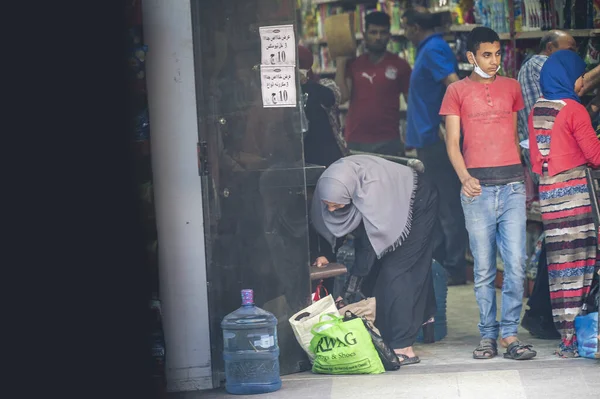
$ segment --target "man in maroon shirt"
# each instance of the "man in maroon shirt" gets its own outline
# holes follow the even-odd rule
[[[399,135],[400,112],[400,93],[407,99],[411,69],[407,62],[386,50],[390,37],[390,17],[384,12],[372,12],[365,17],[365,26],[364,39],[367,52],[355,59],[340,57],[336,60],[337,66],[336,80],[341,92],[341,103],[350,102],[344,133],[349,149],[391,155],[403,155],[403,147]]]

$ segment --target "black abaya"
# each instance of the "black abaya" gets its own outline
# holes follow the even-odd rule
[[[436,305],[432,275],[433,241],[433,231],[438,208],[437,193],[424,177],[420,174],[413,206],[412,226],[409,235],[396,250],[385,255],[375,263],[371,270],[368,280],[376,278],[372,293],[376,298],[377,307],[375,324],[381,332],[384,339],[393,349],[405,348],[414,345],[421,325],[436,314]]]

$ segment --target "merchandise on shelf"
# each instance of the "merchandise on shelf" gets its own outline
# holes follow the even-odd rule
[[[567,29],[590,29],[595,27],[596,11],[595,0],[554,0],[559,5],[555,5],[557,11],[559,15],[559,19],[562,22],[557,26]],[[564,18],[561,20],[561,16]]]
[[[461,0],[459,4],[459,7],[462,13],[462,19],[464,24],[472,24],[476,23],[474,13],[474,0]]]
[[[508,3],[503,0],[476,0],[473,9],[475,22],[482,25],[490,28],[494,30],[498,33],[505,33],[509,32]]]
[[[522,31],[523,25],[523,13],[522,9],[523,5],[523,0],[513,0],[513,11],[514,25],[514,29],[517,33],[518,32]]]
[[[319,60],[320,68],[321,70],[325,70],[335,68],[335,64],[334,60],[330,58],[328,47],[322,45],[319,49]]]
[[[461,33],[457,35],[455,48],[454,50],[457,58],[457,62],[462,63],[467,63],[468,61],[466,54],[467,50],[467,33]]]
[[[517,72],[513,68],[514,62],[515,53],[513,50],[513,46],[511,42],[506,42],[502,47],[502,55],[503,53],[502,62],[502,68],[499,73],[500,75],[505,76],[512,77],[516,76]]]
[[[325,20],[328,16],[335,15],[345,12],[342,6],[331,4],[321,4],[317,7],[316,14],[316,18],[317,34],[316,36],[320,39],[324,39],[325,33],[325,27],[324,29]]]
[[[600,39],[596,38],[588,39],[585,61],[587,65],[587,70],[591,70],[600,63]]]

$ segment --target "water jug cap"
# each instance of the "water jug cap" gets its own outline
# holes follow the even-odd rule
[[[241,292],[242,301],[242,305],[253,305],[254,303],[254,294],[252,289],[243,289]]]

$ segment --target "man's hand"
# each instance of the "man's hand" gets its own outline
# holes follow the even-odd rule
[[[590,92],[596,88],[600,83],[600,66],[596,66],[595,68],[587,72],[583,77],[583,85],[581,89],[576,93],[580,97]]]
[[[482,189],[481,191],[481,186],[479,180],[470,176],[464,180],[462,184],[462,192],[468,197],[473,197],[481,195]]]
[[[329,262],[327,258],[323,256],[320,257],[319,256],[313,264],[313,266],[315,266],[319,268],[322,268],[329,264]]]

